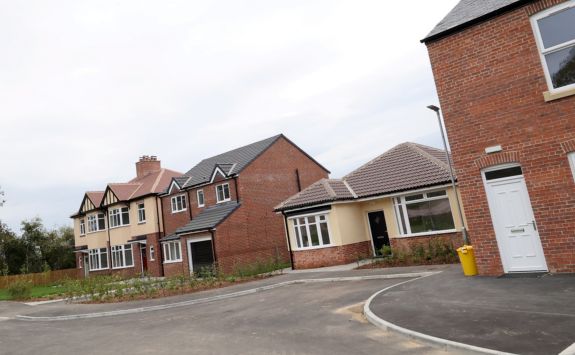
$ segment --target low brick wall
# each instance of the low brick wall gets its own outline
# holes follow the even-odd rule
[[[169,263],[163,264],[164,268],[164,276],[167,277],[171,277],[181,275],[189,275],[189,272],[187,268],[187,264],[183,262],[175,262],[173,263]]]
[[[373,254],[370,240],[363,242],[339,246],[317,249],[298,251],[293,252],[294,269],[305,269],[322,267],[347,264],[354,262],[361,258],[371,257]]]
[[[439,242],[453,245],[454,248],[457,248],[463,245],[463,238],[460,232],[452,233],[423,236],[411,237],[390,238],[390,243],[392,250],[401,251],[407,253],[414,249],[417,245],[421,245],[426,248],[430,242]]]

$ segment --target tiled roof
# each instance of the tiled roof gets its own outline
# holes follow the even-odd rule
[[[241,205],[235,201],[229,201],[231,202],[222,203],[211,207],[205,208],[202,212],[192,219],[189,223],[182,227],[176,229],[176,234],[179,235],[187,233],[208,230],[215,227],[237,209]]]
[[[104,191],[87,191],[86,194],[94,206],[99,206],[101,202],[104,195]]]
[[[421,42],[425,42],[441,36],[471,24],[491,17],[496,14],[509,8],[527,3],[532,1],[520,0],[461,0],[435,27]]]
[[[354,199],[382,195],[446,183],[450,181],[449,169],[444,151],[439,149],[413,143],[403,143],[391,149],[338,180],[328,180],[324,179],[317,182],[278,205],[275,210],[284,210],[320,204],[333,201]]]
[[[203,160],[184,174],[191,178],[181,187],[185,188],[196,185],[209,182],[215,167],[217,164],[227,175],[233,166],[232,173],[238,173],[269,147],[279,139],[283,135],[277,135],[272,137],[214,156]]]
[[[163,192],[168,186],[173,178],[180,177],[182,174],[178,172],[162,168],[161,170],[147,174],[145,176],[138,178],[137,177],[131,180],[127,183],[113,183],[107,184],[119,200],[124,201],[133,199],[150,194]]]

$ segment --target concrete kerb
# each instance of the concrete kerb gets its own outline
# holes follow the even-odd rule
[[[43,322],[95,318],[131,314],[161,310],[193,305],[206,303],[243,296],[256,293],[281,287],[297,284],[315,283],[324,282],[333,282],[354,281],[384,279],[417,278],[429,276],[440,272],[424,272],[378,275],[357,276],[343,277],[336,277],[309,279],[302,279],[292,280],[241,291],[198,299],[159,305],[118,310],[111,311],[59,316],[51,316],[41,317],[18,315],[14,319],[28,321],[39,321]]]
[[[375,297],[380,295],[395,287],[411,282],[419,280],[422,278],[432,276],[441,272],[435,272],[392,285],[381,290],[372,295],[366,302],[364,305],[364,314],[368,321],[374,325],[384,330],[392,331],[404,336],[438,347],[446,349],[455,349],[464,350],[468,352],[482,354],[507,355],[516,355],[514,354],[480,347],[436,337],[404,328],[380,318],[376,314],[371,311],[370,306]]]

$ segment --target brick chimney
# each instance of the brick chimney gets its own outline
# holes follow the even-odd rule
[[[150,173],[156,172],[161,170],[161,163],[156,156],[150,156],[144,155],[139,158],[139,160],[136,164],[137,178],[141,178]]]

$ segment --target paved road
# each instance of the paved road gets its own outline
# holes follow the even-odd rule
[[[445,352],[379,329],[366,322],[361,313],[362,303],[374,292],[404,280],[394,279],[293,285],[227,300],[216,301],[211,303],[129,315],[89,319],[49,322],[31,322],[16,320],[0,321],[0,354],[144,354],[148,353],[161,354],[410,354],[448,354]]]

